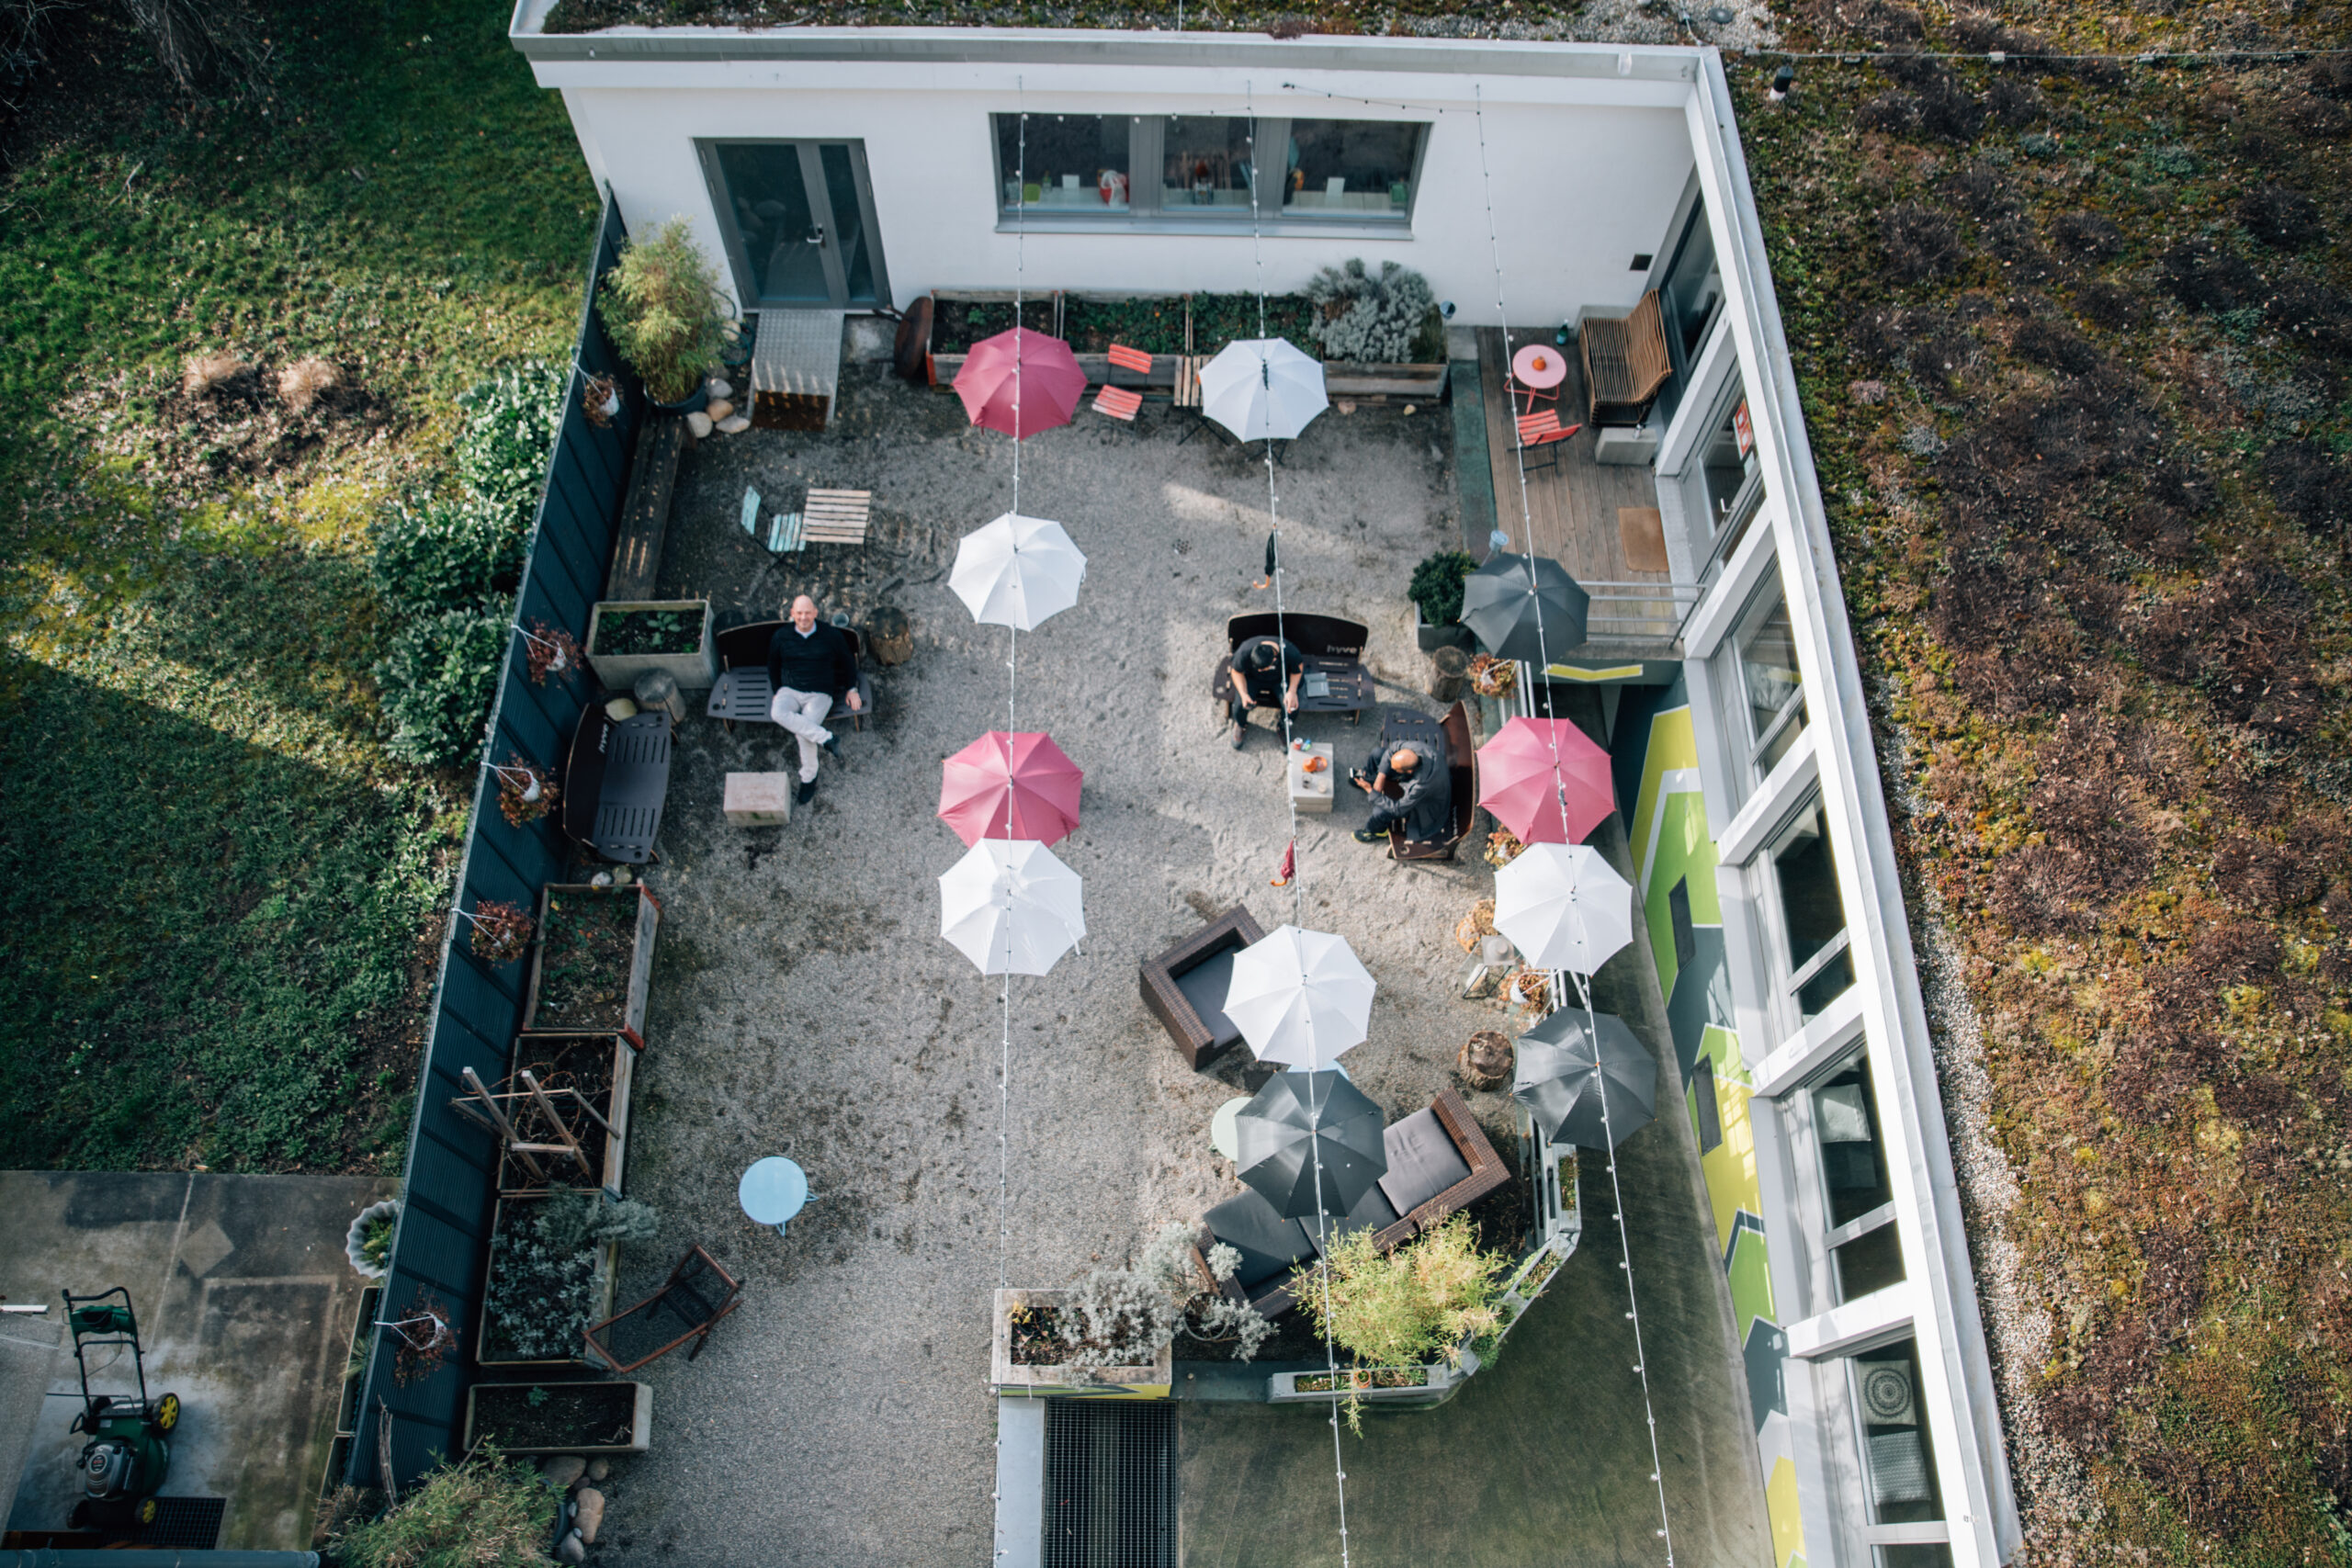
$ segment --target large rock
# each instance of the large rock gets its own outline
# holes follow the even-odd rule
[[[612,1472],[612,1467],[608,1459],[599,1456],[590,1461],[586,1473],[587,1479],[592,1483],[600,1483],[608,1478]]]
[[[584,1544],[594,1545],[606,1502],[602,1492],[593,1487],[582,1487],[575,1495],[576,1506],[575,1526]]]
[[[724,398],[715,398],[707,404],[705,412],[713,423],[722,423],[736,412],[733,402]]]
[[[751,421],[747,416],[738,413],[717,423],[716,428],[721,434],[740,434],[751,427]]]
[[[686,418],[690,430],[696,439],[707,438],[711,434],[716,421],[706,412],[696,411],[687,414]]]
[[[586,1459],[574,1455],[560,1455],[548,1458],[540,1464],[541,1475],[551,1489],[560,1491],[568,1489],[580,1481],[587,1468]]]
[[[585,1540],[576,1529],[566,1533],[557,1548],[555,1555],[560,1562],[574,1564],[583,1562],[587,1554]]]

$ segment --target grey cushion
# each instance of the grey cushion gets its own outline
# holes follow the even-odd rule
[[[1312,1241],[1298,1220],[1282,1217],[1256,1190],[1249,1190],[1211,1208],[1204,1218],[1216,1240],[1235,1247],[1242,1258],[1235,1279],[1246,1292],[1255,1292],[1257,1287],[1285,1272],[1294,1264],[1315,1257]]]
[[[1386,1128],[1384,1136],[1388,1169],[1377,1185],[1399,1217],[1408,1214],[1469,1176],[1471,1170],[1432,1109],[1425,1109]]]
[[[1237,947],[1228,946],[1175,976],[1177,986],[1210,1033],[1214,1048],[1223,1049],[1239,1042],[1242,1034],[1222,1009],[1228,992]]]
[[[1298,1222],[1319,1250],[1328,1253],[1351,1233],[1363,1229],[1382,1230],[1396,1223],[1400,1216],[1385,1197],[1378,1184],[1374,1182],[1344,1217],[1325,1220],[1321,1238],[1317,1241],[1316,1224],[1312,1215]]]

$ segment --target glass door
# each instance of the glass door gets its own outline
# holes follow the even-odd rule
[[[888,290],[874,221],[871,189],[861,141],[763,141],[705,142],[699,148],[742,306],[749,310],[764,307],[846,308],[876,306],[887,300]]]

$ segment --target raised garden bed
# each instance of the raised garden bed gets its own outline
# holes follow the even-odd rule
[[[609,690],[627,694],[642,675],[656,671],[669,673],[682,690],[705,690],[716,683],[718,670],[714,650],[710,605],[707,600],[666,601],[600,601],[594,606],[584,653],[598,680]]]
[[[494,1211],[484,1290],[475,1339],[477,1363],[484,1368],[551,1370],[588,1364],[582,1330],[611,1315],[616,1280],[618,1245],[612,1242],[593,1243],[576,1252],[560,1252],[546,1242],[539,1224],[552,1195],[542,1192],[501,1196]]]
[[[639,883],[625,888],[600,889],[587,885],[550,885],[542,889],[523,1021],[523,1032],[575,1034],[614,1032],[641,1049],[650,968],[661,914],[659,900]]]
[[[1336,1378],[1329,1371],[1276,1372],[1269,1378],[1269,1403],[1328,1403],[1337,1397],[1385,1405],[1426,1405],[1442,1403],[1476,1370],[1476,1357],[1466,1354],[1460,1369],[1440,1363],[1420,1367],[1384,1368],[1340,1368]]]
[[[652,1389],[640,1382],[478,1382],[469,1391],[463,1445],[469,1451],[480,1442],[492,1442],[507,1455],[571,1454],[583,1455],[642,1453],[650,1446]]]
[[[502,1194],[541,1190],[552,1180],[578,1186],[590,1179],[616,1196],[622,1192],[636,1047],[628,1035],[616,1032],[580,1034],[535,1032],[518,1036],[511,1059],[510,1088],[521,1090],[520,1073],[529,1069],[580,1139],[588,1162],[584,1169],[567,1156],[534,1156],[547,1179],[534,1179],[527,1168],[503,1143],[499,1186]],[[559,1091],[575,1089],[610,1128],[579,1113]]]
[[[1065,1352],[1054,1327],[1058,1313],[1067,1308],[1072,1293],[1063,1290],[999,1290],[994,1292],[994,1335],[992,1351],[992,1383],[1001,1392],[1151,1398],[1167,1398],[1172,1383],[1172,1346],[1162,1346],[1149,1362],[1120,1366],[1073,1367],[1052,1358]]]

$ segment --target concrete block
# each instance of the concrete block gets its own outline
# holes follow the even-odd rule
[[[1615,465],[1645,465],[1655,460],[1658,450],[1659,437],[1655,426],[1645,425],[1638,428],[1603,427],[1597,432],[1593,459],[1598,463]]]
[[[725,779],[723,808],[726,821],[731,826],[752,828],[787,823],[797,782],[794,774],[779,773],[729,773]]]

